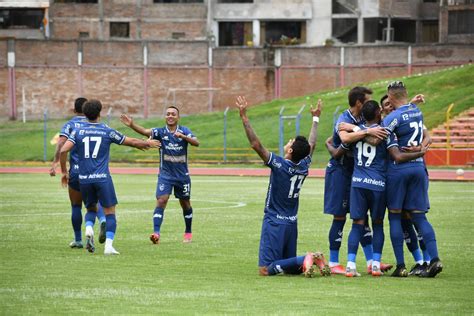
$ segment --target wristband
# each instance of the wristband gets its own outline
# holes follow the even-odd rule
[[[353,132],[356,132],[361,130],[360,127],[356,126],[353,128]]]
[[[313,119],[313,122],[319,123],[319,117],[317,116],[313,116],[312,121]]]

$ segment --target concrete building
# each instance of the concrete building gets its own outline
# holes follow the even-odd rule
[[[474,42],[474,0],[271,0],[45,0],[0,0],[0,36],[18,38],[46,38],[66,40],[178,40],[182,41],[197,40],[210,40],[212,46],[245,46],[260,47],[270,45],[297,45],[308,46],[361,44],[408,43],[433,43]]]

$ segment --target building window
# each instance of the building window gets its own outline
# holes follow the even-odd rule
[[[153,0],[154,3],[202,3],[205,1],[203,0]]]
[[[172,32],[172,36],[171,34],[172,39],[174,39],[178,40],[184,38],[185,38],[186,35],[185,32]]]
[[[455,11],[449,11],[448,24],[448,34],[474,34],[474,10],[457,10]]]
[[[265,43],[269,44],[278,45],[294,45],[301,44],[306,42],[306,31],[305,22],[297,21],[267,21],[265,22],[261,22],[261,34],[264,34]]]
[[[357,18],[340,18],[332,20],[332,37],[335,38],[344,43],[356,43],[357,41],[358,33],[357,35],[358,30],[357,23],[358,23]]]
[[[38,29],[42,26],[44,15],[44,9],[0,9],[0,29]]]
[[[422,42],[427,43],[431,43],[440,41],[439,40],[439,23],[438,19],[433,21],[423,21],[422,24]]]
[[[110,22],[110,37],[114,37],[127,38],[129,37],[130,26],[129,22]]]
[[[252,22],[219,22],[219,36],[218,34],[219,42],[219,46],[253,46],[252,39],[253,36],[252,31]]]
[[[89,32],[79,32],[79,38],[88,38],[90,37]]]

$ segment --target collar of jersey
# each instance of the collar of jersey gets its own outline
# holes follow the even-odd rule
[[[167,124],[165,127],[167,132],[170,133],[172,133],[168,128]],[[178,131],[180,126],[178,124],[175,131],[175,132]]]
[[[355,122],[359,122],[362,120],[357,120],[352,114],[350,111],[350,109],[345,110],[347,111],[347,112],[353,120]]]

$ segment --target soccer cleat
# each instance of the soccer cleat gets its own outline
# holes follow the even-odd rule
[[[72,241],[69,245],[70,248],[76,248],[80,249],[83,248],[83,244],[82,241]]]
[[[442,262],[439,259],[434,261],[432,260],[428,266],[419,276],[422,277],[434,277],[443,270],[443,266]]]
[[[391,264],[380,263],[380,271],[382,272],[386,272],[392,269],[393,265]],[[367,272],[368,274],[372,274],[372,266],[370,265],[368,266],[367,267]]]
[[[160,238],[160,234],[158,233],[154,233],[150,235],[150,240],[151,240],[153,244],[159,244]]]
[[[192,242],[192,233],[185,233],[183,239],[183,243],[188,243]]]
[[[107,247],[105,247],[104,251],[104,255],[117,255],[121,254],[117,251],[111,246]]]
[[[330,267],[331,273],[332,274],[344,274],[342,275],[346,274],[346,271],[342,265],[335,265],[337,266]]]
[[[93,231],[91,228],[90,230],[86,228],[86,248],[88,252],[93,253],[95,252],[94,237]]]
[[[359,277],[361,276],[360,273],[357,272],[356,269],[352,269],[349,267],[347,267],[345,272],[345,276],[348,277]]]
[[[418,276],[425,270],[424,266],[418,263],[416,263],[411,269],[409,273],[409,276],[416,275],[414,276]]]
[[[106,221],[104,221],[100,223],[99,239],[99,243],[104,243],[106,239]]]
[[[309,278],[313,277],[314,273],[314,266],[313,268],[314,262],[313,258],[314,254],[309,252],[308,252],[305,257],[304,259],[302,268],[304,276]]]
[[[380,267],[376,266],[374,266],[371,268],[371,272],[372,276],[379,277],[377,276],[382,276],[383,274],[383,272],[382,272]]]
[[[391,276],[394,277],[406,277],[408,276],[408,272],[405,265],[403,264],[399,264],[401,265],[397,265],[395,270],[392,274]]]
[[[317,266],[322,276],[330,276],[331,274],[331,269],[330,269],[326,260],[324,256],[321,252],[317,252],[313,254],[313,264]]]

